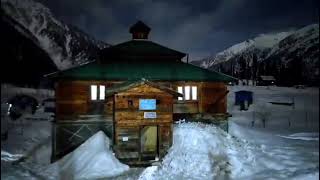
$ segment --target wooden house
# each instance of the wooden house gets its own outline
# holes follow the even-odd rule
[[[137,81],[129,81],[118,85],[106,90],[106,96],[108,97],[112,96],[114,112],[113,120],[114,124],[114,149],[118,159],[135,163],[162,158],[171,145],[172,141],[173,105],[173,101],[178,97],[182,97],[183,95],[169,88],[161,86],[146,80],[141,80]]]
[[[275,85],[276,83],[276,78],[275,80],[274,76],[259,76],[258,78],[257,85],[260,86],[264,86]]]
[[[170,145],[172,131],[171,127],[172,121],[186,116],[204,114],[227,114],[226,100],[227,90],[226,83],[236,79],[224,74],[204,69],[182,62],[182,58],[187,54],[162,46],[147,39],[151,29],[140,21],[130,28],[132,35],[132,40],[112,46],[102,50],[97,61],[50,75],[55,81],[56,109],[56,117],[54,129],[53,159],[58,158],[75,148],[97,130],[102,130],[113,140],[114,150],[120,147],[129,137],[128,141],[134,137],[139,138],[131,146],[116,152],[116,156],[125,158],[130,152],[137,154],[128,156],[137,158],[142,161],[150,157],[144,151],[143,140],[145,131],[150,134],[157,132],[157,152],[158,158],[163,157],[168,144]],[[146,110],[138,108],[141,100],[147,100],[144,102],[156,102],[156,109]],[[151,117],[156,113],[152,121],[145,117]],[[143,127],[147,125],[151,125],[147,129]],[[169,134],[167,138],[163,136]]]

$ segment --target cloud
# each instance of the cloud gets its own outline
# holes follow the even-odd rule
[[[174,29],[170,39],[169,40],[169,44],[171,44],[175,47],[180,47],[186,49],[190,48],[190,45],[196,46],[201,44],[209,35],[212,31],[211,18],[209,15],[198,15],[200,16],[193,17],[187,20],[178,26]]]
[[[300,27],[311,23],[318,20],[318,13],[316,12],[320,3],[315,0],[306,1],[276,0],[261,1],[243,0],[205,0],[201,1],[187,0],[122,0],[54,0],[50,1],[46,0],[42,0],[44,4],[48,5],[58,17],[67,22],[77,26],[94,37],[111,44],[115,44],[132,39],[128,31],[130,26],[138,20],[142,20],[152,28],[150,36],[151,40],[189,54],[191,59],[198,59],[222,50],[234,44],[256,36],[262,33],[285,31],[294,27]]]

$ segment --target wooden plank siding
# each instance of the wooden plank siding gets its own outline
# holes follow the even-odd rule
[[[172,123],[172,116],[173,110],[172,106],[173,100],[173,96],[167,93],[155,88],[151,87],[147,85],[143,85],[115,95],[115,103],[114,118],[116,125],[123,126],[127,126],[150,125],[156,125],[159,123]],[[139,99],[157,99],[157,106],[156,110],[139,110]],[[144,112],[149,112],[147,111],[156,112],[158,116],[154,119],[144,119]],[[132,101],[132,106],[128,106],[128,101]]]
[[[142,139],[141,141],[142,133],[142,129],[146,126],[150,126],[157,127],[157,156],[161,159],[166,154],[172,143],[172,131],[173,115],[172,117],[173,109],[173,95],[159,89],[150,86],[146,84],[126,90],[127,91],[116,93],[114,96],[114,115],[115,129],[114,148],[117,158],[129,163],[142,163],[148,155],[143,153],[141,147]],[[156,99],[156,110],[139,110],[139,99]],[[144,112],[156,112],[157,117],[154,119],[144,119]]]
[[[90,85],[105,85],[107,88],[118,82],[102,81],[66,81],[61,80],[56,83],[55,87],[56,107],[56,119],[59,121],[77,119],[81,115],[87,115],[89,111],[89,107],[92,102],[90,98],[91,94],[90,93]],[[106,98],[106,100],[102,102],[105,103],[104,109],[104,115],[108,116],[112,115],[113,99],[111,98]]]
[[[201,92],[200,96],[201,102],[201,109],[203,113],[226,113],[227,111],[227,97],[226,99],[227,88],[225,84],[223,83],[206,83],[208,82],[201,84]]]
[[[92,102],[90,99],[90,85],[105,85],[107,89],[115,84],[122,83],[121,81],[72,81],[62,80],[56,83],[56,116],[58,120],[62,120],[66,119],[75,118],[80,115],[88,114],[89,106]],[[188,85],[193,86],[197,86],[198,91],[198,100],[194,101],[178,101],[177,99],[173,99],[173,113],[226,113],[227,109],[226,104],[226,97],[221,97],[226,93],[227,89],[226,85],[224,83],[212,82],[167,82],[159,81],[158,83],[176,90],[178,86],[184,86]],[[113,114],[113,97],[106,97],[106,100],[103,101],[104,105],[104,114],[110,116]],[[127,98],[136,99],[142,97],[145,90],[140,88],[138,90],[134,88],[122,95],[126,96],[132,94]],[[165,96],[158,92],[162,91],[158,89],[148,93],[150,93],[150,98],[156,99],[161,98],[165,104],[170,104]],[[168,106],[162,106],[161,104],[157,106],[161,111],[170,110]],[[129,104],[126,102],[119,102],[119,106],[126,108]],[[134,101],[135,102],[129,111],[138,107],[138,103]],[[135,91],[139,94],[133,94]],[[164,96],[163,98],[159,96]]]
[[[226,101],[226,97],[225,95],[227,91],[227,87],[224,83],[214,82],[174,82],[171,87],[177,90],[179,85],[180,86],[197,86],[197,93],[198,99],[196,100],[184,100],[180,101],[176,100],[174,102],[174,113],[225,113],[227,112]]]

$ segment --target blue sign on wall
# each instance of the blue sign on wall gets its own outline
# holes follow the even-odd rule
[[[139,99],[139,109],[142,110],[155,110],[156,108],[156,99]]]

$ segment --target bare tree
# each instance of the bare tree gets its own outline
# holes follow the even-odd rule
[[[235,105],[234,99],[232,99],[228,98],[227,103],[227,110],[230,114],[232,112]]]

